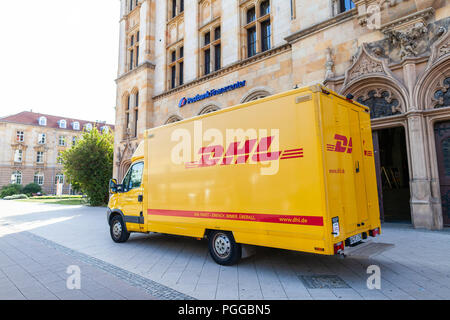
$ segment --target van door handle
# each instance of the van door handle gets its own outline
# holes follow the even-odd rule
[[[359,161],[356,161],[356,173],[359,173],[360,171]]]
[[[138,202],[143,202],[143,195],[138,195]]]

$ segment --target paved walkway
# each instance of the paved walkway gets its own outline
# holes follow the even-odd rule
[[[146,290],[135,286],[131,283],[116,276],[98,266],[71,255],[42,238],[33,235],[27,232],[14,232],[13,229],[3,224],[0,228],[0,300],[17,300],[28,299],[33,300],[37,299],[42,300],[97,300],[156,299]],[[70,290],[67,284],[69,277],[73,274],[71,269],[67,270],[71,266],[76,266],[80,272],[79,289],[73,287],[76,282],[69,281]]]
[[[266,248],[258,248],[255,255],[232,267],[218,266],[209,256],[206,242],[188,238],[158,234],[145,235],[133,234],[127,243],[117,244],[110,239],[104,208],[36,204],[13,201],[0,201],[0,230],[9,230],[0,235],[0,292],[7,288],[11,298],[33,298],[39,290],[43,290],[38,298],[92,298],[123,299],[127,298],[196,299],[450,299],[450,231],[436,232],[412,229],[408,226],[394,225],[384,225],[383,234],[377,241],[395,243],[396,247],[373,259],[345,259]],[[73,264],[79,265],[82,273],[81,290],[69,290],[62,288],[67,278],[66,267]],[[381,290],[371,290],[367,288],[367,268],[372,264],[381,268]],[[60,285],[47,287],[52,280]]]

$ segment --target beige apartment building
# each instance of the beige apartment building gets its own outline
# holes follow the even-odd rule
[[[10,116],[0,118],[0,187],[12,183],[17,183],[24,186],[30,183],[38,183],[45,194],[56,194],[58,182],[63,184],[63,194],[72,193],[70,183],[66,180],[62,171],[63,166],[59,157],[60,153],[75,144],[85,130],[90,130],[95,127],[105,130],[113,129],[114,126],[88,121],[24,111]]]
[[[114,175],[121,179],[130,164],[130,157],[142,138],[145,129],[166,124],[306,85],[321,83],[344,95],[350,95],[371,109],[381,212],[383,220],[411,222],[417,228],[440,229],[450,224],[450,0],[442,0],[159,0],[121,0],[119,58],[117,92]]]

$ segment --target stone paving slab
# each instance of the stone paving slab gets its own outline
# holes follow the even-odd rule
[[[82,292],[89,296],[89,291],[96,298],[103,293],[105,288],[115,293],[126,292],[130,298],[139,299],[141,290],[155,297],[165,299],[339,299],[347,300],[372,299],[380,300],[399,299],[450,299],[450,231],[415,230],[409,225],[383,224],[383,235],[374,241],[395,243],[395,248],[371,259],[330,257],[269,248],[257,248],[255,256],[242,260],[237,266],[225,267],[215,264],[209,256],[206,242],[189,238],[159,234],[132,234],[128,242],[119,245],[111,240],[105,217],[105,208],[51,205],[0,201],[0,229],[6,222],[22,232],[15,233],[16,238],[0,237],[0,288],[8,288],[13,296],[17,296],[17,288],[5,281],[16,265],[10,255],[15,255],[22,264],[31,256],[36,263],[29,263],[21,274],[26,278],[30,275],[50,284],[54,281],[54,277],[43,271],[39,264],[51,270],[51,274],[61,277],[67,277],[64,267],[73,257],[82,264],[91,286]],[[300,276],[318,276],[338,276],[349,288],[328,288],[316,289],[306,288]],[[369,275],[366,268],[371,265],[378,265],[381,270],[381,290],[370,290],[366,285]],[[28,247],[20,241],[27,242],[30,237],[45,248]],[[128,289],[121,288],[120,281],[129,284]],[[61,251],[66,260],[56,259]],[[19,276],[18,282],[22,287],[24,283]],[[116,280],[106,280],[113,275]],[[54,290],[59,291],[54,283]],[[118,298],[111,294],[111,299]]]

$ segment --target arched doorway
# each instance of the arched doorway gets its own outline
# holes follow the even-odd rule
[[[373,128],[373,140],[379,200],[380,216],[383,221],[411,223],[411,198],[410,177],[409,160],[407,144],[406,118],[403,114],[406,109],[406,102],[400,90],[396,89],[395,85],[391,84],[385,79],[372,78],[371,81],[365,81],[355,85],[346,93],[353,93],[358,102],[369,107]]]
[[[444,226],[450,226],[450,121],[446,121],[437,123],[436,122],[434,129],[435,135],[436,151],[439,175],[439,180],[441,197],[441,201],[443,222]]]

